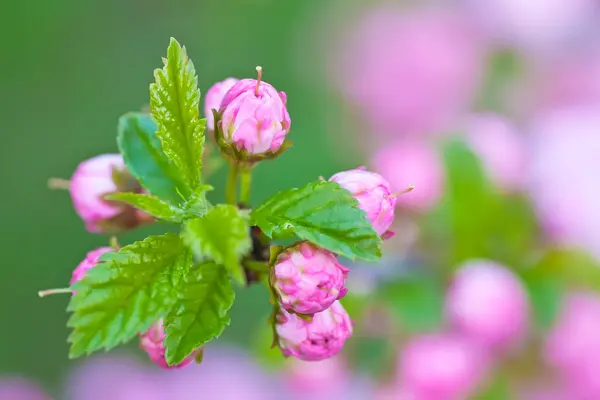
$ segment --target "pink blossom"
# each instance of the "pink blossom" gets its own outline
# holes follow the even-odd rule
[[[103,355],[86,359],[70,376],[67,382],[64,399],[69,400],[131,400],[135,399],[152,400],[177,399],[170,397],[164,386],[164,383],[158,370],[147,368],[132,358],[121,355]]]
[[[564,383],[574,399],[591,399],[600,398],[600,380],[597,373],[600,367],[600,361],[597,356],[600,352],[600,297],[595,294],[582,292],[569,294],[564,300],[563,306],[555,325],[548,335],[546,343],[546,358],[561,374]]]
[[[479,114],[471,117],[468,121],[466,126],[468,143],[479,158],[487,175],[495,185],[507,191],[519,190],[525,182],[526,156],[525,143],[522,136],[511,123],[500,115],[490,114]]]
[[[207,127],[211,132],[214,128],[214,119],[213,110],[219,111],[223,98],[228,90],[235,85],[238,81],[238,79],[232,78],[228,78],[224,80],[216,83],[206,92],[204,102],[204,109],[205,115],[207,122]]]
[[[71,285],[80,280],[84,277],[88,270],[97,265],[101,256],[106,253],[114,251],[114,249],[110,247],[102,247],[87,253],[85,259],[76,267],[72,273],[72,277],[70,283]]]
[[[51,400],[36,384],[21,378],[0,378],[0,399],[13,400]]]
[[[517,277],[505,267],[492,261],[484,260],[471,260],[462,265],[454,277],[447,299],[447,309],[451,322],[461,333],[481,344],[494,347],[504,347],[523,337],[527,325],[529,308],[527,295],[524,287]]]
[[[363,20],[351,25],[352,33],[349,38],[343,59],[335,69],[335,80],[341,75],[343,79],[340,85],[351,100],[361,108],[377,130],[386,132],[416,134],[436,132],[445,127],[466,109],[473,99],[483,67],[480,37],[462,15],[448,11],[424,9],[407,12],[391,7],[385,7],[367,13]]]
[[[164,345],[165,335],[164,327],[162,321],[162,319],[151,326],[148,331],[140,335],[140,347],[146,352],[153,363],[164,369],[172,369],[181,368],[187,366],[194,361],[196,353],[195,351],[178,364],[169,366],[167,363],[165,356],[165,349]]]
[[[537,116],[531,127],[531,147],[529,177],[529,188],[534,205],[543,225],[551,237],[559,243],[572,246],[581,246],[600,258],[600,210],[596,201],[600,196],[600,182],[597,172],[600,168],[600,135],[600,109],[594,107],[588,108],[563,108]]]
[[[233,145],[239,151],[244,151],[251,155],[257,155],[277,151],[282,145],[290,129],[291,120],[286,107],[287,98],[284,92],[277,92],[275,88],[266,82],[259,82],[253,79],[244,79],[239,81],[227,91],[222,101],[220,110],[222,117],[219,123],[219,128],[225,141]]]
[[[296,359],[291,360],[288,366],[285,377],[286,382],[293,392],[299,395],[303,395],[310,398],[322,394],[329,398],[334,394],[343,392],[346,386],[350,385],[349,378],[350,373],[346,364],[341,356],[336,356],[320,361],[309,362]]]
[[[584,32],[586,28],[593,26],[594,17],[598,15],[598,8],[594,0],[530,0],[526,1],[516,0],[463,0],[469,9],[488,30],[492,34],[508,42],[519,45],[530,51],[545,51],[564,46],[577,39],[577,34]]]
[[[392,143],[380,149],[374,156],[372,162],[374,170],[390,181],[393,191],[401,191],[413,184],[414,188],[411,192],[397,196],[397,204],[407,208],[419,211],[426,211],[436,205],[442,195],[444,182],[444,175],[442,163],[439,156],[433,148],[426,142],[414,139],[407,139]]]
[[[122,206],[105,201],[101,196],[117,191],[117,186],[113,179],[113,173],[114,169],[121,170],[125,168],[124,162],[121,155],[117,154],[106,154],[91,158],[83,162],[79,165],[71,178],[70,187],[70,191],[74,206],[76,211],[86,224],[86,228],[92,232],[98,232],[103,230],[99,224],[104,221],[118,216],[122,210]]]
[[[333,356],[339,353],[342,349],[346,340],[352,335],[352,324],[347,313],[339,301],[335,301],[330,308],[314,315],[310,321],[289,313],[282,309],[279,314],[276,329],[280,347],[285,356],[293,356],[305,361],[319,361]]]
[[[346,293],[345,282],[348,269],[341,265],[334,254],[306,242],[301,243],[287,249],[279,255],[276,263],[273,268],[272,285],[279,295],[279,300],[282,307],[289,311],[302,314],[312,314],[323,311],[331,306],[335,300],[342,298]]]
[[[174,372],[168,375],[163,388],[169,395],[163,399],[174,400],[218,400],[272,400],[290,398],[290,393],[284,390],[278,377],[269,375],[246,354],[238,350],[230,348],[208,347],[205,351],[205,355],[202,364],[193,364],[188,368]]]
[[[413,395],[415,400],[459,400],[466,399],[475,389],[483,376],[485,364],[484,358],[479,349],[463,339],[458,337],[438,334],[419,337],[409,342],[400,355],[399,368],[399,384],[408,395]]]
[[[368,171],[363,166],[356,169],[340,172],[331,177],[330,181],[336,182],[343,188],[349,191],[358,200],[360,208],[366,212],[367,218],[371,223],[374,229],[379,235],[383,235],[389,228],[393,222],[394,218],[394,210],[396,203],[396,196],[393,195],[389,182],[380,175],[376,173]]]

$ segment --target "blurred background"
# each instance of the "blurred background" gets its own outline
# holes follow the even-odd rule
[[[448,400],[475,399],[600,400],[600,206],[600,5],[597,0],[467,0],[445,1],[271,0],[119,1],[31,0],[0,5],[0,43],[4,60],[0,73],[2,140],[0,155],[4,184],[0,201],[2,261],[0,281],[0,399],[118,400],[123,399],[241,399],[304,398]],[[107,244],[108,236],[88,234],[73,209],[67,192],[48,190],[49,177],[69,178],[80,161],[99,154],[117,152],[115,137],[118,116],[146,107],[153,68],[159,68],[171,35],[185,45],[196,66],[201,91],[228,77],[254,77],[256,64],[263,67],[265,80],[287,93],[294,146],[286,155],[256,168],[252,197],[255,203],[282,189],[363,165],[381,173],[398,192],[413,184],[415,189],[399,198],[394,237],[386,242],[386,256],[379,265],[350,265],[349,292],[343,303],[355,321],[355,333],[341,356],[312,365],[283,359],[276,350],[268,350],[268,296],[260,286],[240,291],[232,313],[232,325],[216,344],[207,346],[204,363],[181,371],[159,372],[133,343],[111,353],[73,361],[67,359],[66,296],[38,299],[38,289],[67,286],[71,272],[90,249]],[[171,228],[161,224],[123,234],[118,240],[124,244]],[[212,176],[215,198],[223,198],[224,169]]]

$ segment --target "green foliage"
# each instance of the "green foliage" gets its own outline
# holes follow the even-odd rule
[[[178,205],[183,200],[178,192],[185,192],[186,187],[179,182],[174,166],[163,152],[160,141],[156,135],[157,127],[148,114],[131,112],[124,115],[119,119],[117,143],[126,165],[131,174],[139,181],[141,185],[154,195],[174,205]]]
[[[155,83],[150,84],[150,105],[152,112],[152,116],[158,127],[157,135],[161,141],[164,152],[177,168],[189,192],[193,192],[201,183],[201,175],[204,139],[205,121],[200,119],[199,110],[200,95],[195,68],[192,62],[188,57],[185,49],[175,39],[171,38],[167,58],[163,60],[165,67],[154,71]]]
[[[169,365],[177,364],[187,357],[191,352],[212,339],[218,337],[230,322],[228,311],[234,303],[235,294],[229,278],[223,266],[211,262],[197,265],[190,271],[185,284],[179,294],[179,298],[165,319],[166,345],[166,359]]]
[[[297,188],[285,190],[270,198],[251,212],[251,223],[259,226],[266,235],[272,238],[283,238],[295,236],[353,260],[358,258],[368,261],[377,261],[381,256],[381,239],[373,229],[364,212],[358,208],[358,201],[352,197],[349,191],[342,189],[336,182],[323,182],[319,181]]]
[[[106,200],[117,201],[126,203],[155,217],[164,220],[177,223],[182,222],[185,216],[182,210],[167,203],[156,197],[147,194],[125,193],[115,193],[104,196]]]
[[[534,244],[537,236],[537,227],[533,213],[526,201],[518,197],[502,195],[492,185],[486,176],[479,160],[467,145],[461,139],[455,138],[445,144],[443,151],[446,173],[446,191],[438,209],[430,215],[426,223],[428,236],[425,241],[439,243],[438,252],[443,255],[443,262],[448,264],[453,268],[458,266],[460,262],[473,258],[491,258],[514,268],[522,267],[523,257]]]
[[[560,308],[561,298],[566,287],[572,290],[585,290],[600,291],[600,266],[597,260],[590,255],[582,251],[574,249],[562,249],[558,248],[547,251],[531,268],[520,271],[522,277],[528,290],[533,309],[534,320],[539,327],[543,329],[549,328],[553,323]]]
[[[409,277],[393,282],[387,283],[380,288],[377,295],[389,308],[397,318],[402,327],[402,331],[414,333],[431,332],[441,327],[443,321],[444,311],[444,290],[442,284],[436,281],[436,277],[426,276],[419,276],[417,277]]]
[[[117,252],[105,254],[102,258],[103,262],[90,270],[82,280],[74,284],[72,289],[77,291],[70,301],[68,308],[72,313],[67,325],[74,329],[67,340],[71,343],[70,356],[73,358],[102,349],[108,350],[129,340],[137,334],[146,331],[151,324],[166,314],[175,302],[182,287],[183,279],[191,267],[192,261],[191,253],[186,249],[179,236],[171,234],[160,236],[152,236],[122,248]]]
[[[234,279],[241,283],[245,282],[244,272],[240,265],[240,258],[250,250],[252,244],[246,215],[235,206],[220,204],[211,209],[201,218],[193,220],[187,223],[182,234],[185,242],[193,251],[196,258],[200,262],[208,259],[224,265]]]
[[[378,337],[360,337],[353,349],[351,360],[359,372],[369,373],[372,376],[379,376],[391,370],[396,360],[397,354],[391,342],[388,338]]]

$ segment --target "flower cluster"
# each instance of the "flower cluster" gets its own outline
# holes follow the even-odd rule
[[[252,169],[261,161],[275,158],[289,147],[290,116],[287,109],[287,95],[262,80],[262,69],[257,67],[258,79],[229,78],[210,87],[204,105],[206,121],[200,120],[197,76],[184,48],[172,39],[164,69],[155,71],[156,82],[150,86],[150,115],[129,112],[120,119],[118,141],[121,154],[98,156],[82,163],[65,187],[69,188],[75,209],[91,233],[121,232],[160,219],[181,225],[181,233],[153,236],[123,247],[111,239],[112,246],[92,250],[73,272],[69,288],[43,291],[40,295],[62,292],[72,293],[70,326],[71,357],[110,348],[137,336],[141,347],[153,363],[164,369],[182,368],[202,358],[204,345],[221,334],[229,322],[228,310],[234,303],[234,283],[246,285],[261,281],[273,296],[272,332],[283,355],[314,362],[337,355],[353,332],[352,320],[340,302],[347,293],[346,280],[350,270],[341,264],[339,257],[377,261],[381,256],[381,241],[394,235],[389,229],[393,222],[397,195],[383,177],[362,167],[277,194],[258,207],[250,207],[249,196]],[[230,171],[225,190],[226,204],[211,204],[204,194],[211,188],[204,183],[205,126],[212,135],[222,157],[229,163]],[[284,248],[271,242],[283,236],[295,237],[296,243]]]

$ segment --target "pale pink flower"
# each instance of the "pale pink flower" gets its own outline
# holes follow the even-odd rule
[[[394,220],[394,211],[396,203],[396,196],[393,195],[389,182],[380,175],[376,173],[368,171],[363,166],[356,169],[340,172],[332,176],[329,181],[337,182],[342,188],[347,190],[358,200],[360,208],[366,212],[367,218],[371,223],[376,233],[382,235],[387,232]]]
[[[214,119],[213,110],[219,111],[220,109],[221,103],[227,91],[237,83],[239,79],[232,78],[228,78],[224,80],[216,83],[206,92],[204,100],[204,111],[207,122],[207,127],[210,131],[214,130]]]
[[[529,187],[534,206],[548,234],[558,243],[571,246],[580,246],[600,258],[600,210],[596,201],[600,196],[600,181],[597,176],[600,168],[600,109],[595,107],[587,108],[578,107],[561,109],[538,116],[531,125]]]
[[[170,392],[166,391],[159,369],[147,368],[135,359],[121,355],[103,355],[85,359],[82,365],[78,366],[70,376],[67,382],[64,399],[69,400],[131,400],[136,399],[153,400],[178,399],[170,397]]]
[[[485,367],[485,359],[480,350],[464,339],[459,337],[437,334],[418,337],[409,342],[401,353],[398,370],[399,376],[399,385],[408,396],[414,396],[414,400],[462,400],[467,398],[476,388],[483,376]]]
[[[556,48],[564,47],[575,40],[580,39],[577,35],[594,26],[595,19],[598,15],[598,6],[594,0],[530,0],[526,1],[516,0],[462,0],[475,17],[484,25],[491,34],[512,44],[516,44],[528,51],[550,51]]]
[[[522,338],[526,330],[529,312],[529,306],[527,294],[523,285],[514,273],[502,265],[489,260],[472,260],[463,264],[455,275],[448,293],[446,306],[451,323],[465,336],[485,346],[502,348]]]
[[[352,323],[346,311],[339,301],[335,301],[329,309],[313,315],[312,322],[281,309],[276,328],[279,346],[285,356],[293,356],[305,361],[318,361],[337,355],[342,349],[345,342],[352,334]]]
[[[345,287],[346,276],[349,270],[339,263],[335,255],[329,251],[317,247],[307,242],[302,242],[292,247],[288,248],[278,256],[277,261],[273,267],[272,280],[272,285],[278,294],[281,306],[287,310],[302,314],[312,314],[323,311],[331,306],[333,302],[343,297],[347,291]]]
[[[105,253],[115,251],[112,247],[102,247],[87,253],[85,259],[74,269],[72,273],[72,277],[70,283],[71,285],[80,280],[84,277],[89,269],[96,266],[99,262],[99,258]]]
[[[86,224],[86,228],[92,232],[98,232],[104,230],[101,226],[101,223],[116,217],[123,211],[123,205],[112,203],[105,201],[102,197],[107,194],[118,191],[117,185],[112,177],[115,170],[124,170],[125,166],[122,156],[118,154],[106,154],[91,158],[79,164],[70,181],[70,191],[74,206],[76,211]]]
[[[526,169],[526,151],[524,138],[512,123],[500,115],[492,114],[480,114],[471,116],[468,120],[466,126],[466,136],[467,142],[479,158],[488,177],[497,187],[507,191],[519,190],[524,184],[527,176],[523,173]]]
[[[51,398],[44,393],[43,390],[34,383],[22,378],[0,377],[0,399],[13,400],[51,400]]]
[[[553,329],[549,332],[546,343],[545,354],[547,361],[559,371],[564,384],[574,399],[591,399],[600,398],[600,379],[597,374],[600,367],[600,361],[597,356],[600,352],[600,298],[596,293],[571,293],[564,299],[563,306]]]
[[[348,35],[348,42],[343,59],[337,65],[334,78],[342,77],[341,87],[352,101],[358,105],[377,131],[410,134],[437,133],[467,109],[473,99],[484,64],[480,37],[462,15],[448,11],[424,9],[405,11],[390,7],[384,7],[367,13],[362,21],[351,25],[352,34]]]
[[[244,79],[239,81],[227,91],[222,101],[220,110],[222,116],[219,122],[219,128],[224,140],[235,147],[239,151],[245,151],[249,155],[258,155],[266,153],[276,152],[282,145],[290,129],[291,120],[286,107],[287,98],[284,92],[279,92],[270,84],[252,79]]]
[[[165,332],[162,320],[160,320],[153,324],[148,331],[140,335],[140,347],[146,352],[153,363],[164,369],[173,369],[182,368],[192,363],[196,355],[196,351],[194,351],[182,361],[178,364],[168,366],[165,356],[165,348],[164,344],[165,336]]]
[[[418,211],[426,211],[436,205],[442,196],[444,183],[444,174],[442,162],[439,155],[431,145],[425,141],[414,139],[405,139],[382,147],[373,157],[372,162],[374,169],[390,182],[393,191],[403,191],[411,185],[415,188],[408,193],[402,194],[397,197],[397,205]]]

